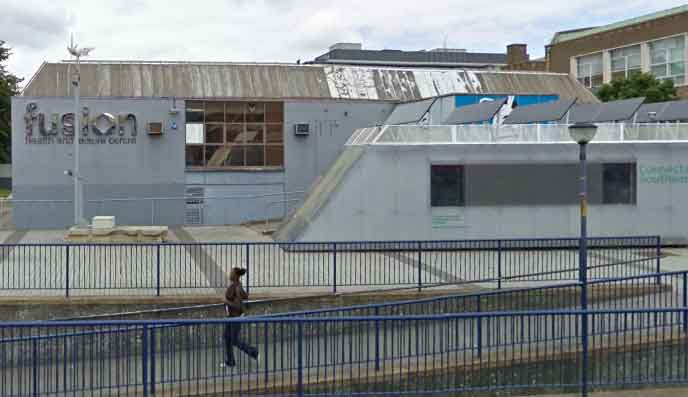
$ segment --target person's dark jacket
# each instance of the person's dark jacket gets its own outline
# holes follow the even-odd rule
[[[242,315],[245,311],[245,306],[243,302],[244,300],[248,299],[248,295],[240,284],[231,284],[227,289],[225,293],[225,307],[227,314],[231,317],[237,317]]]

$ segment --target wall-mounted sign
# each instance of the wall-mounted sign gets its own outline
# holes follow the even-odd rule
[[[135,144],[137,133],[137,116],[132,113],[121,113],[116,115],[109,113],[91,114],[88,107],[83,107],[80,116],[80,129],[79,144]],[[39,111],[38,106],[35,102],[31,102],[26,105],[24,117],[25,144],[74,144],[74,113],[53,113],[49,115]]]

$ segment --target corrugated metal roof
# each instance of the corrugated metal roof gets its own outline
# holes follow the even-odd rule
[[[555,34],[551,41],[551,44],[555,44],[576,39],[595,34],[618,29],[637,24],[650,21],[657,19],[682,13],[688,12],[688,4],[641,16],[617,22],[602,26],[596,27],[559,32]]]
[[[182,63],[124,62],[98,61],[81,64],[81,94],[85,97],[154,97],[274,99],[279,98],[319,98],[369,100],[410,101],[457,93],[509,93],[556,94],[563,98],[577,98],[579,102],[598,102],[591,93],[568,75],[531,72],[505,72],[447,69],[361,67],[333,65]],[[27,96],[71,96],[68,76],[75,65],[70,62],[44,63],[22,92]]]
[[[489,65],[499,65],[507,63],[507,59],[506,54],[500,53],[483,53],[451,51],[413,51],[391,50],[368,50],[346,49],[334,49],[316,58],[313,62],[334,63],[346,63],[350,62],[359,63],[364,63],[368,62],[375,63],[398,64],[423,64],[427,63],[448,64],[455,64],[462,65],[466,64]]]

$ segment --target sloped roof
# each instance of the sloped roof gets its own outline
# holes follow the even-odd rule
[[[688,4],[652,13],[629,19],[601,26],[597,27],[585,28],[559,32],[555,33],[551,41],[551,44],[555,44],[576,39],[595,34],[618,29],[633,25],[642,23],[686,12],[688,12]]]
[[[449,69],[371,67],[332,65],[263,64],[211,63],[172,63],[96,61],[81,64],[81,95],[85,97],[131,97],[230,98],[261,99],[317,98],[398,101],[410,101],[457,93],[505,93],[556,94],[563,98],[577,98],[579,102],[597,102],[596,98],[576,80],[565,74],[511,71],[507,72]],[[43,63],[24,89],[24,96],[71,96],[69,76],[75,66],[72,62]]]

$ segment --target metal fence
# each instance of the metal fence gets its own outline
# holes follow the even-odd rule
[[[51,291],[67,295],[123,292],[131,294],[148,294],[213,293],[227,285],[227,276],[232,267],[241,266],[248,270],[245,283],[248,289],[289,288],[312,288],[335,292],[350,288],[373,287],[418,287],[480,283],[501,288],[504,283],[514,286],[577,280],[579,239],[575,238],[548,239],[470,240],[448,241],[280,243],[266,242],[231,243],[85,244],[0,244],[0,291]],[[656,236],[643,237],[618,237],[590,238],[588,255],[589,279],[639,275],[660,272],[660,238]]]
[[[241,318],[237,319],[115,322],[0,323],[0,393],[4,396],[58,396],[92,394],[123,395],[268,395],[301,396],[421,394],[507,390],[511,392],[537,390],[573,391],[579,389],[675,384],[688,382],[688,346],[684,322],[688,309],[684,308],[467,313],[437,315],[304,318]],[[238,352],[236,367],[221,367],[225,351],[223,335],[229,324],[242,326],[242,339],[257,348],[260,355],[256,361]],[[588,329],[582,329],[582,318],[587,318]]]

